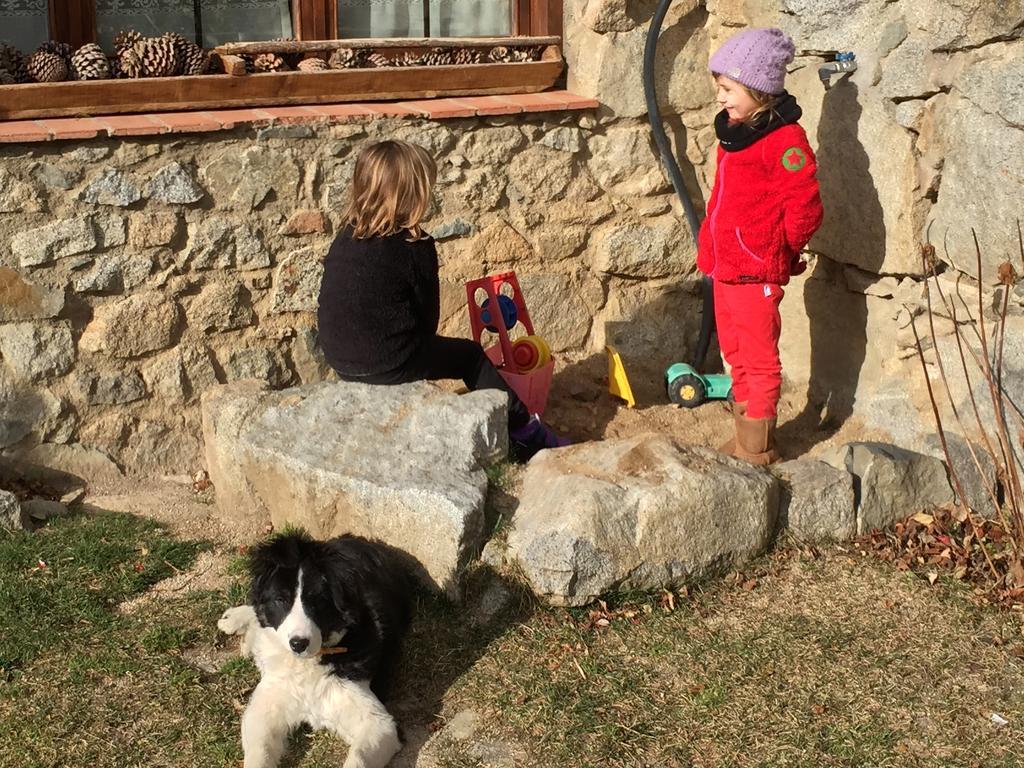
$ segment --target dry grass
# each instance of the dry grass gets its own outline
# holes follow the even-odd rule
[[[806,766],[1024,766],[1024,639],[1020,614],[976,605],[960,583],[941,577],[936,584],[869,559],[834,551],[823,557],[803,557],[794,550],[757,565],[755,580],[745,574],[679,600],[671,612],[652,598],[622,599],[609,607],[610,624],[600,628],[588,612],[550,611],[514,595],[507,610],[489,623],[472,622],[473,599],[465,610],[422,597],[392,705],[409,741],[394,767],[477,768],[481,766],[728,766],[732,768]],[[7,636],[6,658],[15,660],[0,676],[0,766],[203,767],[239,765],[239,711],[256,680],[256,673],[213,628],[220,611],[244,597],[239,567],[228,568],[231,587],[151,599],[143,610],[127,615],[116,607],[154,582],[150,568],[162,568],[164,577],[187,568],[197,551],[125,516],[71,520],[31,537],[0,541],[0,595],[31,596],[38,574],[29,570],[42,544],[55,564],[64,550],[81,553],[53,575],[48,599],[21,600],[15,638]],[[344,745],[323,733],[296,735],[285,768],[328,768],[344,761]],[[423,742],[450,717],[466,708],[482,713],[481,724],[469,741]],[[478,570],[474,597],[495,586],[486,569]],[[1010,721],[1004,728],[989,722],[994,712]]]
[[[529,765],[702,766],[1016,766],[1024,764],[1024,664],[1014,653],[1024,655],[1020,616],[979,609],[947,591],[954,585],[929,587],[926,582],[867,561],[834,554],[820,561],[795,559],[774,570],[751,591],[723,583],[667,613],[650,607],[637,618],[614,621],[605,629],[584,629],[589,622],[568,613],[542,614],[505,634],[448,695],[448,711],[474,707],[486,713],[486,736],[529,747]],[[999,729],[988,720],[994,711],[1011,722]]]

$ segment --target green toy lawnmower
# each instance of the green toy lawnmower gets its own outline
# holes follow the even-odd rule
[[[683,407],[694,408],[709,400],[728,399],[732,386],[732,378],[725,374],[701,374],[688,363],[675,363],[666,370],[666,385],[669,399],[673,403]]]

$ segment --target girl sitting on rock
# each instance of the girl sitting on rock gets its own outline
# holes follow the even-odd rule
[[[495,389],[508,393],[509,433],[514,454],[525,460],[543,448],[565,445],[569,442],[556,436],[535,414],[531,415],[475,341],[437,335],[440,309],[438,258],[434,241],[420,225],[430,206],[437,165],[423,148],[406,142],[388,140],[366,147],[357,159],[342,231],[335,239],[325,261],[318,308],[319,339],[327,361],[345,381],[390,385],[422,380],[461,379],[470,390]]]

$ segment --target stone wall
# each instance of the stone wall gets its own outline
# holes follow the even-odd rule
[[[713,92],[706,66],[710,52],[735,31],[747,26],[780,26],[793,37],[798,52],[786,84],[804,109],[803,125],[818,156],[825,221],[809,247],[818,254],[813,269],[786,290],[782,347],[784,370],[794,396],[808,395],[807,417],[841,423],[856,413],[867,426],[887,430],[898,440],[914,441],[924,429],[915,412],[930,412],[914,350],[910,318],[923,312],[921,243],[930,240],[950,270],[977,277],[971,229],[976,229],[983,254],[981,281],[987,293],[997,281],[997,266],[1010,257],[1019,268],[1016,220],[1024,209],[1024,2],[872,0],[675,0],[662,26],[657,67],[659,98],[668,133],[677,148],[688,186],[695,201],[704,202],[714,178]],[[617,183],[639,195],[655,193],[663,182],[654,171],[641,78],[644,41],[656,4],[653,0],[577,0],[566,5],[566,44],[570,89],[603,101],[598,116],[606,135],[618,138],[624,169]],[[816,72],[832,51],[854,50],[860,68],[826,92]],[[1011,336],[1020,334],[1020,303],[1011,301]],[[1024,361],[1015,349],[1011,369],[1024,369]],[[951,322],[939,323],[939,336],[952,333]]]
[[[370,140],[393,136],[420,142],[441,160],[438,212],[429,225],[441,244],[443,330],[467,335],[463,281],[513,267],[520,276],[536,327],[566,360],[599,353],[612,340],[632,368],[643,363],[652,374],[687,356],[698,329],[700,305],[692,238],[656,154],[648,127],[641,75],[645,34],[656,4],[651,0],[567,0],[565,46],[569,89],[603,103],[596,112],[445,121],[387,120],[331,126],[297,125],[203,135],[6,146],[0,154],[0,449],[26,451],[39,444],[80,444],[137,471],[184,471],[200,464],[198,395],[213,383],[258,376],[276,386],[319,380],[328,374],[316,350],[313,310],[319,276],[358,146]],[[812,270],[787,288],[782,349],[788,396],[808,399],[805,418],[840,423],[853,416],[912,447],[928,428],[910,321],[922,308],[920,243],[929,233],[952,272],[975,273],[970,228],[976,228],[985,253],[981,283],[988,293],[998,263],[1016,252],[1015,219],[1024,208],[1024,2],[887,0],[676,0],[663,26],[657,66],[663,113],[692,198],[702,205],[714,176],[713,90],[705,67],[711,49],[742,25],[780,24],[794,37],[798,51],[788,83],[804,108],[803,123],[818,154],[826,220],[811,246],[818,255]],[[1024,397],[1024,345],[1011,343],[1024,323],[1024,292],[1018,284],[1012,305],[1007,386]],[[823,51],[855,50],[861,68],[826,93],[816,75]],[[939,348],[947,347],[953,323],[938,324]]]
[[[113,458],[123,469],[142,471],[192,471],[200,465],[199,394],[214,383],[256,377],[276,387],[321,380],[329,374],[316,348],[314,312],[322,267],[360,144],[387,136],[423,143],[440,160],[438,212],[430,222],[442,259],[442,330],[469,335],[463,281],[500,270],[516,268],[537,328],[557,352],[578,354],[603,344],[607,328],[650,304],[684,293],[692,259],[689,235],[670,210],[670,199],[651,157],[645,161],[653,181],[643,198],[634,194],[613,151],[592,152],[608,136],[589,114],[441,121],[386,120],[330,126],[285,126],[212,135],[15,146],[0,149],[0,410],[0,448],[18,452],[46,444],[78,444]],[[659,332],[640,333],[651,346],[662,344]],[[680,324],[697,322],[676,302]],[[657,316],[658,323],[672,324],[672,311]]]

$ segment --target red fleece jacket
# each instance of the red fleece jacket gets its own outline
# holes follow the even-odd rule
[[[821,224],[823,213],[816,176],[815,157],[802,127],[795,123],[774,130],[744,149],[732,152],[718,149],[716,178],[699,236],[697,266],[703,272],[724,283],[788,283],[797,255]]]

